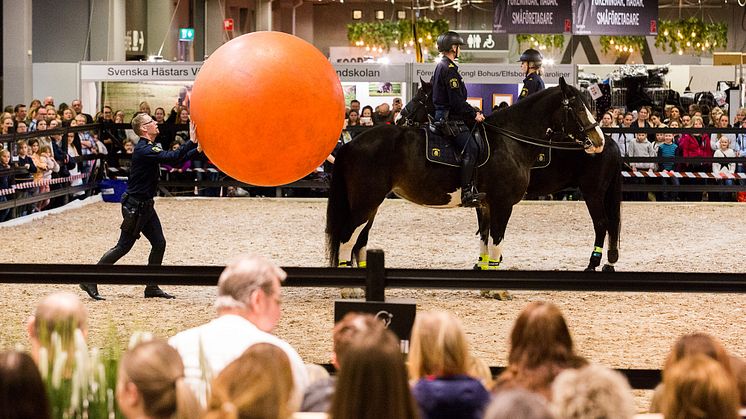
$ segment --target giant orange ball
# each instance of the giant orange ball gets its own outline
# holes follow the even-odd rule
[[[333,67],[325,56],[312,45],[297,37],[281,32],[255,32],[238,37],[222,45],[205,61],[195,80],[191,97],[191,115],[197,129],[199,141],[210,160],[221,170],[233,178],[258,186],[274,186],[290,183],[310,173],[321,164],[333,149],[342,129],[345,111],[344,97],[340,81]]]

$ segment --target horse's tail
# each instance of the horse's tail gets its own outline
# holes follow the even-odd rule
[[[608,226],[607,230],[608,234],[609,244],[607,258],[610,263],[616,263],[619,257],[619,248],[621,224],[622,181],[622,162],[615,166],[613,177],[610,185],[606,192],[605,203],[605,210],[607,218]]]
[[[336,267],[338,263],[339,253],[341,238],[350,235],[349,228],[349,222],[351,215],[349,200],[344,171],[345,166],[344,163],[346,147],[342,147],[337,154],[333,168],[330,185],[327,205],[326,228],[325,227],[328,261],[330,266]]]

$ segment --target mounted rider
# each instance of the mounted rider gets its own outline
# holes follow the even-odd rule
[[[535,49],[529,48],[523,52],[519,59],[521,63],[521,69],[524,74],[523,87],[518,98],[519,101],[523,99],[529,95],[545,89],[544,80],[540,77],[543,73],[542,65],[543,57],[541,53]]]
[[[433,90],[433,100],[435,107],[434,120],[444,126],[449,127],[457,146],[462,150],[460,175],[461,199],[463,207],[478,207],[485,194],[479,194],[473,184],[472,178],[478,153],[478,146],[471,132],[475,122],[481,122],[485,119],[482,113],[474,110],[466,101],[467,95],[466,87],[454,61],[458,58],[461,45],[465,45],[464,39],[455,32],[449,31],[438,36],[437,41],[437,47],[443,56],[436,68],[432,78]]]

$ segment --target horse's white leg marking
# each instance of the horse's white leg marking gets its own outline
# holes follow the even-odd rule
[[[361,268],[363,268],[367,267],[367,246],[362,246],[358,251],[356,255],[357,262],[357,266]]]
[[[495,244],[492,237],[490,236],[488,241],[489,259],[491,269],[496,269],[501,261],[502,251],[501,244]]]
[[[351,236],[350,241],[346,242],[340,243],[339,256],[339,263],[345,263],[351,261],[352,257],[352,250],[363,228],[366,226],[367,222],[357,227],[353,232]]]

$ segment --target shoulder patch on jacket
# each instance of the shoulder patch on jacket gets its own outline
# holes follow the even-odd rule
[[[452,63],[449,63],[448,67],[450,68],[454,68],[456,66]]]
[[[449,81],[449,85],[453,88],[459,88],[460,85],[458,79],[456,78],[451,78]]]
[[[162,151],[163,150],[159,147],[155,145],[153,146],[152,147],[152,151],[158,153]]]

